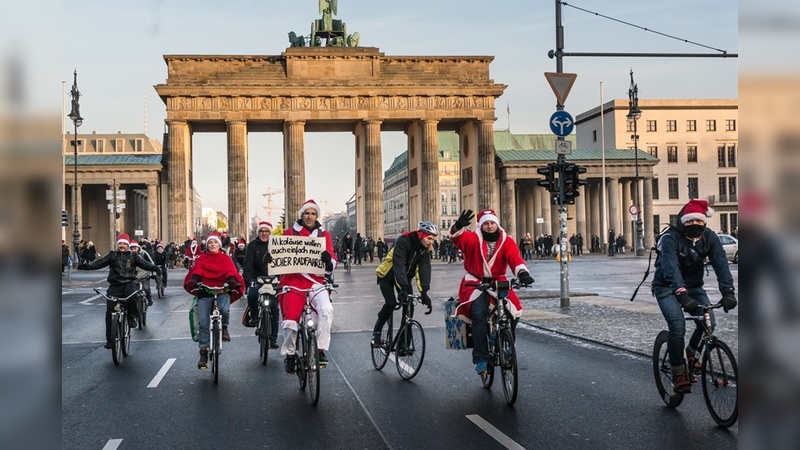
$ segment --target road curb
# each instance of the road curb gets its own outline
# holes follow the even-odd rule
[[[587,342],[608,348],[647,358],[651,358],[652,355],[605,342],[591,338],[552,329],[539,325],[524,321],[519,321],[526,325],[536,329],[579,340]]]

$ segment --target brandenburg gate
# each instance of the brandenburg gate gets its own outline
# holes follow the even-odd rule
[[[304,133],[347,131],[355,135],[355,187],[358,229],[365,236],[382,237],[384,222],[380,131],[403,131],[407,134],[408,150],[409,222],[413,228],[419,220],[435,220],[440,214],[437,130],[454,130],[459,134],[462,208],[498,208],[493,132],[495,101],[507,87],[490,79],[489,66],[494,57],[484,56],[386,56],[374,47],[290,47],[280,55],[251,56],[231,55],[166,55],[167,83],[154,86],[167,108],[168,138],[165,143],[169,240],[180,241],[191,234],[192,134],[198,132],[227,132],[228,226],[233,235],[248,233],[248,132],[283,132],[284,179],[286,218],[290,222],[306,197]]]

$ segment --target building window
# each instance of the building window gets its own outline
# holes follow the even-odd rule
[[[473,181],[472,174],[472,168],[470,167],[462,170],[462,174],[461,178],[462,182],[462,186],[466,186],[471,185]]]
[[[678,162],[677,151],[677,146],[667,146],[668,154],[668,163],[676,163]]]
[[[726,213],[721,213],[720,216],[720,228],[721,234],[728,234],[728,214]]]
[[[658,157],[658,147],[656,146],[648,146],[647,148],[647,152],[651,155],[655,157]]]
[[[627,120],[626,123],[626,131],[629,132],[634,132],[634,121],[632,120]]]
[[[698,180],[699,179],[695,177],[691,177],[689,178],[688,179],[688,194],[690,199],[695,199],[699,198]]]
[[[677,130],[677,121],[675,120],[667,120],[667,131],[670,132],[676,132]]]
[[[452,204],[451,207],[451,213],[452,215],[456,215],[458,214],[457,207],[455,204]]]
[[[661,226],[660,221],[660,215],[654,213],[653,218],[653,233],[656,237],[657,236],[659,235],[661,230],[660,231]]]
[[[727,178],[725,177],[720,177],[719,180],[719,201],[722,202],[727,202]]]
[[[653,178],[652,181],[652,196],[653,200],[658,200],[659,198],[659,181],[657,178]]]
[[[86,140],[84,139],[77,139],[77,147],[79,152],[87,152],[88,150],[86,146]]]
[[[668,179],[669,199],[671,200],[675,200],[679,199],[678,182],[678,178],[670,178]]]
[[[736,146],[737,145],[733,144],[729,146],[728,147],[728,167],[736,167]]]
[[[597,142],[597,130],[593,130],[593,142]]]
[[[670,217],[670,224],[677,225],[679,221],[678,215],[676,214],[671,214]]]
[[[729,196],[728,200],[733,203],[737,202],[737,177],[728,177],[728,192]]]
[[[726,131],[736,131],[736,120],[729,119],[727,120],[726,121]]]
[[[715,120],[711,119],[713,120],[706,120],[706,131],[716,131],[716,120]]]
[[[730,216],[730,227],[731,231],[733,231],[737,230],[738,226],[738,213],[731,213]]]
[[[687,146],[687,162],[692,163],[697,163],[698,161],[697,146]]]
[[[725,146],[724,144],[718,147],[718,167],[722,168],[726,167],[726,155]]]
[[[451,192],[451,202],[457,202],[457,193],[455,192]]]
[[[647,120],[646,123],[646,131],[651,132],[656,132],[657,130],[657,121],[655,120]]]
[[[115,152],[123,152],[124,150],[124,140],[122,139],[115,139],[114,142],[115,142],[114,149]]]
[[[446,194],[447,193],[443,192],[441,194],[441,201],[444,203],[446,200]]]
[[[105,150],[105,139],[99,139],[95,141],[95,143],[96,151],[100,153],[104,152]]]
[[[447,214],[447,206],[446,204],[442,204],[442,214],[445,215]]]
[[[686,131],[691,132],[693,132],[697,130],[696,120],[687,120],[686,123]]]
[[[141,139],[135,139],[134,142],[134,151],[137,152],[142,152],[143,150],[143,140]]]
[[[441,228],[444,229],[445,229],[446,225],[446,221],[443,219],[441,222]]]

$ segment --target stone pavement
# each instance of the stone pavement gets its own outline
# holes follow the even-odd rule
[[[536,291],[518,290],[524,308],[521,322],[545,330],[621,349],[648,357],[652,356],[653,345],[656,335],[661,331],[668,328],[657,304],[653,302],[632,301],[594,295],[590,293],[570,293],[570,308],[561,309],[560,304],[560,295],[558,291]],[[738,358],[738,315],[715,310],[717,324],[715,334],[729,345]],[[694,324],[687,324],[687,339],[690,332],[694,330]],[[642,290],[648,289],[648,285],[643,285]]]

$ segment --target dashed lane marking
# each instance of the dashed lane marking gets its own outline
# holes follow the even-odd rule
[[[176,360],[176,358],[169,358],[148,385],[147,388],[153,388],[157,387]]]
[[[92,306],[93,304],[91,303],[92,301],[101,297],[100,295],[95,295],[85,300],[78,302],[83,305]]]
[[[466,417],[476,425],[506,448],[517,450],[517,449],[524,450],[524,447],[523,447],[504,434],[488,422],[478,415],[467,415]]]
[[[124,439],[110,439],[103,448],[103,450],[115,450],[119,447],[123,440]]]

